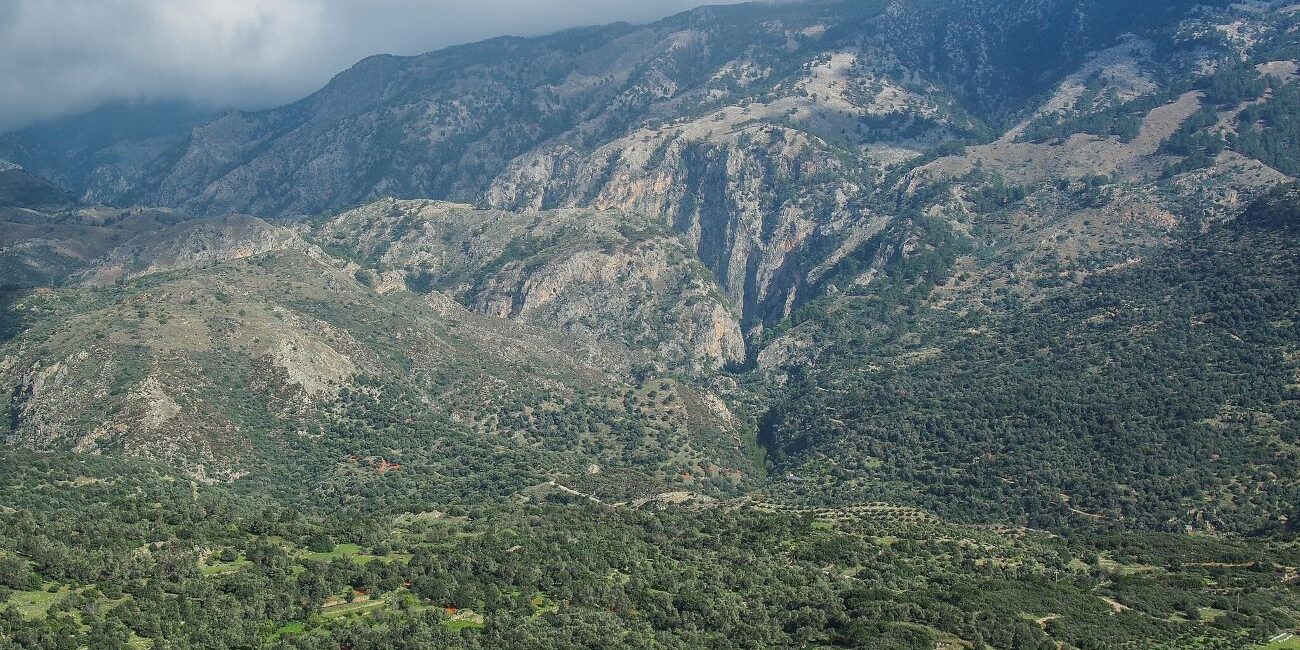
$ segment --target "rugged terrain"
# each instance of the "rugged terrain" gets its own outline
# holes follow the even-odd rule
[[[1300,615],[1295,538],[1300,498],[1300,229],[1300,9],[1282,2],[1218,3],[1021,0],[829,1],[706,7],[652,24],[592,27],[535,39],[502,38],[413,57],[366,58],[314,94],[285,108],[205,116],[187,106],[114,107],[0,136],[0,240],[0,379],[5,465],[22,477],[0,487],[0,524],[38,542],[0,544],[0,580],[27,602],[63,593],[55,610],[11,616],[0,642],[119,622],[122,643],[384,647],[388,644],[537,647],[1245,648],[1291,629]],[[80,528],[21,492],[37,465],[60,477],[39,488],[71,511],[151,524],[161,532],[109,534],[112,548],[79,565],[85,538],[36,534],[28,511]],[[227,630],[192,612],[193,629],[159,627],[152,619],[188,593],[217,608],[232,594],[275,594],[299,604],[285,609],[246,602],[248,626]],[[148,493],[165,515],[139,515],[135,493]],[[156,551],[138,572],[127,559],[148,540]]]
[[[468,206],[424,201],[401,202],[384,200],[341,214],[312,234],[329,248],[343,251],[365,269],[359,271],[380,293],[392,289],[449,292],[474,311],[619,343],[648,352],[643,362],[663,370],[684,369],[698,373],[745,362],[745,349],[738,318],[687,244],[657,221],[638,213],[572,209],[531,213],[474,210]]]
[[[10,136],[0,153],[49,178],[82,178],[76,190],[95,201],[170,206],[198,213],[246,212],[264,217],[339,210],[384,196],[442,199],[510,210],[576,206],[641,211],[685,235],[747,323],[771,323],[808,298],[827,251],[858,244],[892,216],[896,190],[883,175],[938,145],[1004,132],[1025,105],[1056,90],[1046,108],[1079,113],[1137,96],[1159,96],[1161,77],[1186,77],[1206,62],[1203,32],[1175,22],[1190,6],[1178,1],[1140,10],[1098,0],[1076,10],[1070,2],[901,3],[877,0],[702,8],[652,25],[590,28],[539,39],[499,39],[414,57],[373,57],[342,73],[321,91],[281,110],[228,113],[196,129],[151,160],[116,154],[98,171],[73,175],[59,152],[82,151],[46,146],[51,128]],[[1116,58],[1115,71],[1136,77],[1089,95],[1096,107],[1066,104],[1079,83]],[[1037,160],[1025,165],[1057,177],[1078,178],[1094,172],[1095,164],[1047,165]],[[1096,160],[1099,155],[1057,147],[1024,156]],[[1156,57],[1153,42],[1113,42],[1132,30],[1168,42]],[[1158,132],[1129,148],[1150,153]],[[75,165],[96,158],[76,153]]]
[[[38,448],[121,453],[171,462],[201,480],[226,480],[257,471],[285,472],[294,452],[332,464],[356,456],[419,467],[406,454],[422,447],[417,437],[451,435],[478,451],[453,446],[434,452],[458,459],[485,454],[511,467],[510,454],[535,454],[524,476],[512,477],[518,489],[560,473],[581,474],[591,465],[629,465],[661,478],[715,480],[724,488],[756,478],[752,445],[743,443],[736,418],[709,387],[667,379],[648,383],[644,368],[667,345],[683,360],[693,321],[688,308],[674,312],[686,337],[636,348],[623,344],[624,331],[604,332],[575,323],[570,333],[540,329],[494,314],[471,312],[422,276],[399,282],[397,291],[384,291],[393,271],[358,270],[358,263],[332,257],[293,230],[250,217],[187,219],[131,238],[67,276],[68,289],[23,292],[5,306],[9,317],[22,322],[23,334],[9,342],[2,366],[12,390],[9,407],[10,441]],[[380,431],[398,436],[384,445],[375,440],[340,449],[341,435],[378,406],[407,415]],[[562,271],[542,289],[548,299],[520,300],[527,307],[539,302],[569,303],[565,316],[576,316],[578,281]],[[698,359],[702,367],[717,363],[713,340]],[[714,310],[705,310],[698,325],[712,333]],[[463,466],[448,474],[470,481],[479,474]],[[346,231],[349,216],[325,226],[335,234]],[[479,312],[493,312],[490,299]],[[716,313],[727,313],[715,297]]]

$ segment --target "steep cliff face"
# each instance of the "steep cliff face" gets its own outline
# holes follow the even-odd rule
[[[801,283],[798,254],[812,237],[834,237],[847,227],[845,216],[846,190],[856,193],[856,188],[840,181],[835,188],[802,185],[807,178],[838,178],[839,161],[823,156],[804,133],[758,128],[747,134],[735,134],[719,140],[693,139],[678,132],[645,133],[604,146],[589,155],[562,146],[517,162],[488,193],[489,204],[528,209],[578,205],[648,214],[682,234],[724,290],[730,304],[749,319],[759,318],[766,311],[781,314]]]
[[[664,368],[686,368],[698,373],[743,361],[746,353],[737,318],[721,296],[707,269],[695,259],[689,246],[665,227],[639,214],[572,209],[527,214],[473,209],[468,206],[430,201],[381,201],[343,214],[322,225],[314,235],[324,246],[359,261],[358,275],[381,291],[399,288],[420,292],[447,291],[474,311],[625,345],[643,352],[645,362]]]
[[[778,25],[771,28],[788,35],[793,51],[806,46],[816,52],[802,66],[779,71],[761,57],[747,55],[729,62],[718,74],[745,88],[779,73],[786,76],[750,99],[635,130],[629,134],[595,146],[586,145],[580,133],[570,133],[513,161],[484,192],[483,202],[494,207],[529,210],[578,205],[632,211],[654,216],[686,237],[749,324],[758,325],[787,317],[809,282],[808,274],[818,262],[810,251],[831,249],[874,226],[875,215],[866,206],[882,166],[919,155],[920,151],[973,127],[970,121],[945,112],[934,98],[898,85],[860,48],[827,49],[825,24],[798,29]]]
[[[569,209],[527,214],[475,209],[465,205],[433,201],[397,201],[389,199],[366,205],[320,224],[271,222],[244,215],[198,218],[166,210],[87,208],[56,215],[24,208],[0,209],[0,286],[72,285],[90,288],[105,287],[168,272],[203,269],[274,253],[294,253],[349,269],[358,282],[377,293],[447,294],[475,312],[559,331],[591,343],[602,342],[630,351],[644,367],[702,374],[745,362],[746,354],[738,316],[687,241],[658,222],[638,213]]]

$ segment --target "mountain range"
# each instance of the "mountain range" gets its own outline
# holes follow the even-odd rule
[[[38,604],[43,589],[97,610],[60,622],[59,608],[14,610],[0,636],[17,647],[110,636],[153,647],[420,647],[822,647],[955,648],[1248,647],[1284,636],[1300,615],[1296,529],[1300,499],[1300,7],[1274,2],[995,0],[815,0],[699,8],[649,25],[612,24],[533,38],[500,38],[411,57],[367,57],[306,98],[276,109],[212,114],[180,102],[111,106],[0,135],[0,390],[9,474],[0,503],[0,587]],[[36,467],[65,478],[40,483],[72,516],[141,521],[134,493],[168,511],[149,540],[108,532],[109,549],[33,531],[26,514],[68,519],[29,495]],[[188,630],[146,623],[173,594],[290,594],[300,608],[253,607],[248,628],[222,630],[196,612]],[[276,556],[312,569],[327,561],[348,603],[317,597]],[[181,571],[154,585],[165,551],[220,570],[221,588]],[[551,544],[545,565],[571,582],[514,568],[532,533]],[[154,547],[147,569],[122,568],[147,543]],[[756,602],[749,633],[734,597]],[[357,543],[353,558],[330,555],[334,540]],[[602,574],[581,571],[567,538]],[[752,563],[762,584],[726,573]],[[67,555],[98,558],[74,574]],[[726,574],[700,579],[706,556]],[[363,595],[377,606],[338,609]]]

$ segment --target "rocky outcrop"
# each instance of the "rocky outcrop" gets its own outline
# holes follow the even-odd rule
[[[848,180],[841,161],[827,153],[823,143],[800,131],[755,124],[729,131],[744,118],[739,112],[710,131],[697,130],[698,124],[656,131],[641,131],[587,153],[562,145],[516,160],[487,193],[486,202],[494,206],[528,210],[584,205],[598,209],[629,211],[652,216],[681,234],[718,281],[733,308],[751,322],[785,316],[804,281],[804,254],[810,243],[836,239],[860,222],[862,215],[849,212],[848,197],[858,195],[861,189]]]
[[[809,273],[819,262],[815,257],[876,226],[877,215],[867,208],[878,168],[920,155],[923,150],[971,128],[969,119],[955,116],[941,105],[943,90],[914,81],[905,87],[888,75],[888,56],[827,38],[826,24],[814,24],[801,30],[785,24],[764,26],[787,36],[790,51],[811,50],[804,65],[782,71],[786,76],[765,94],[743,99],[719,94],[723,107],[691,113],[663,124],[647,125],[604,143],[591,144],[585,130],[577,129],[512,161],[483,194],[482,202],[496,208],[531,211],[578,206],[639,212],[654,217],[686,237],[752,331],[788,316],[792,308],[808,297]],[[723,66],[714,79],[729,79],[745,95],[756,76],[775,74],[766,58],[748,52]]]
[[[408,291],[448,291],[473,311],[629,346],[660,367],[704,371],[744,361],[745,349],[737,317],[720,295],[709,272],[694,257],[686,243],[656,222],[634,213],[570,209],[529,214],[474,209],[469,206],[439,202],[383,200],[343,214],[325,224],[314,234],[326,248],[343,252],[359,262],[358,274],[380,290],[391,290],[399,277]]]

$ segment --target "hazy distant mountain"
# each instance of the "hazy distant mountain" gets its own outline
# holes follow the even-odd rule
[[[214,109],[179,101],[155,101],[151,102],[109,104],[84,113],[51,120],[0,136],[0,158],[6,158],[25,167],[35,174],[72,189],[82,198],[89,201],[119,203],[131,193],[133,183],[138,182],[143,167],[150,166],[188,138],[192,129],[212,119],[219,112]]]

